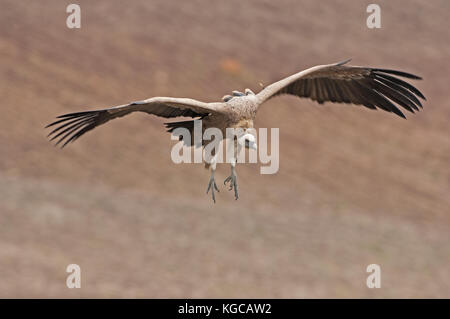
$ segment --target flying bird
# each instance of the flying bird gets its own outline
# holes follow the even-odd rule
[[[263,103],[276,96],[287,94],[310,99],[319,103],[330,102],[360,105],[373,110],[378,109],[393,113],[401,117],[406,118],[399,107],[412,113],[423,107],[419,99],[426,100],[423,94],[415,87],[400,78],[415,79],[421,79],[420,77],[409,73],[394,70],[345,65],[351,60],[347,60],[337,63],[315,66],[292,75],[269,85],[256,94],[249,89],[245,89],[244,93],[234,90],[231,95],[225,95],[222,102],[207,103],[188,98],[154,97],[144,100],[104,109],[65,114],[57,117],[57,120],[45,127],[57,126],[48,135],[53,140],[58,139],[56,145],[63,147],[76,140],[87,132],[113,119],[125,116],[134,112],[143,112],[165,118],[188,117],[195,119],[201,119],[203,131],[212,127],[220,129],[225,136],[226,128],[241,128],[243,133],[241,137],[245,143],[245,147],[256,149],[257,145],[254,136],[246,131],[254,127],[254,121],[258,109]],[[215,179],[216,161],[214,157],[204,166],[211,169],[211,173],[206,193],[210,191],[215,203],[215,191],[219,191]],[[231,163],[231,175],[225,179],[224,184],[229,183],[229,190],[234,190],[235,200],[239,197],[236,170],[236,158]],[[194,120],[164,123],[170,134],[177,128],[187,128],[193,137]]]

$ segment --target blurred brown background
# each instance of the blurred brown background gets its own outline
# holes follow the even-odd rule
[[[450,70],[449,1],[377,1],[382,10],[382,29],[366,28],[366,6],[373,1],[131,1],[76,1],[81,7],[81,29],[66,28],[66,7],[71,1],[0,0],[0,93],[1,97],[0,140],[0,297],[396,297],[450,297],[450,133],[449,76]],[[162,124],[165,120],[138,113],[102,126],[61,151],[47,141],[44,126],[62,113],[116,105],[153,96],[190,97],[206,101],[218,100],[225,94],[248,87],[258,92],[258,81],[266,84],[311,66],[353,58],[352,64],[399,69],[423,76],[423,81],[413,83],[427,96],[424,111],[403,120],[388,113],[351,106],[324,104],[284,96],[270,101],[259,111],[256,126],[280,128],[280,169],[277,175],[259,175],[259,165],[238,165],[240,196],[238,201],[222,186],[215,206],[205,192],[210,173],[199,164],[175,165],[170,159],[171,141]],[[382,268],[382,289],[367,289],[365,268],[373,262]],[[73,262],[81,266],[82,289],[67,289],[65,267]],[[221,165],[216,175],[220,186],[229,172],[228,165]]]

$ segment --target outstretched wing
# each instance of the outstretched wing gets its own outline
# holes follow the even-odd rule
[[[224,107],[224,103],[205,103],[193,99],[183,98],[159,97],[155,97],[149,99],[130,103],[126,105],[122,105],[105,109],[73,113],[58,116],[58,120],[46,126],[47,127],[58,126],[47,135],[53,140],[59,138],[55,145],[57,145],[64,141],[62,147],[74,141],[87,132],[115,118],[122,117],[133,112],[143,112],[165,118],[182,117],[191,117],[193,118],[206,116],[212,113],[220,113]]]
[[[418,76],[400,71],[384,69],[350,66],[344,66],[349,60],[339,63],[317,66],[308,69],[283,79],[268,86],[258,93],[257,97],[260,104],[273,97],[282,94],[289,94],[301,97],[309,98],[321,104],[327,101],[339,103],[350,103],[364,106],[371,109],[379,108],[388,112],[392,112],[404,118],[404,115],[395,104],[413,113],[423,106],[417,97],[425,99],[424,95],[415,87],[399,78],[422,79]]]

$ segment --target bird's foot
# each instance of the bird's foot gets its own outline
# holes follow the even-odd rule
[[[211,175],[208,186],[206,193],[208,194],[208,193],[211,188],[212,198],[215,204],[216,201],[215,196],[215,189],[218,193],[219,191],[219,190],[216,184],[214,176],[215,175]]]
[[[238,195],[238,193],[237,176],[233,171],[232,174],[224,180],[224,184],[225,186],[228,181],[230,183],[229,190],[230,191],[234,189],[235,197],[236,201],[237,200],[239,196]]]

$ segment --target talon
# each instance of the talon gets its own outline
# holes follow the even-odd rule
[[[215,203],[216,203],[215,194],[215,189],[218,193],[219,191],[219,190],[216,184],[215,180],[213,176],[211,176],[206,193],[207,195],[209,192],[209,190],[211,190],[212,198],[214,202]]]
[[[226,183],[230,182],[230,185],[228,190],[230,191],[234,189],[235,194],[235,198],[237,201],[238,197],[238,190],[237,181],[237,177],[233,172],[232,175],[228,176],[224,181],[224,185],[226,185]]]

